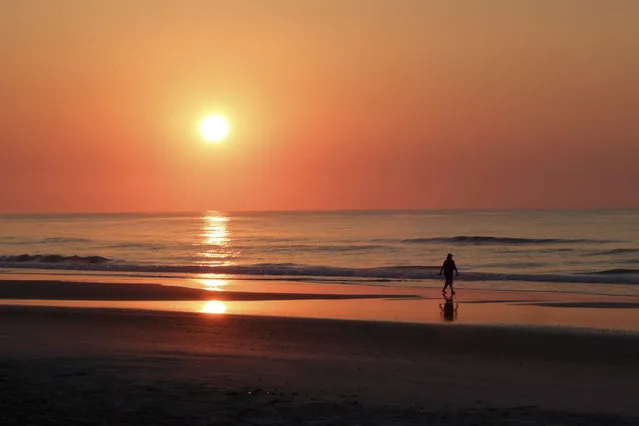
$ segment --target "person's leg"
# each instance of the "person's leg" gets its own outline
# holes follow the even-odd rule
[[[450,286],[451,290],[451,294],[454,295],[455,293],[454,286],[453,288],[453,284],[451,281]]]
[[[451,286],[451,291],[452,289],[452,278],[448,276],[446,276],[445,279],[445,284],[443,290],[443,292],[445,292],[447,288],[447,287]]]

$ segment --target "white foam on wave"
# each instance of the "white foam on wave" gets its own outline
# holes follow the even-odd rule
[[[144,264],[116,261],[97,256],[71,256],[45,255],[31,256],[23,255],[21,256],[0,256],[0,267],[27,269],[49,269],[75,271],[187,274],[220,274],[240,276],[251,276],[324,278],[351,278],[397,280],[439,280],[439,266],[402,265],[361,268],[356,268],[288,263],[267,263],[236,265],[178,265]],[[477,272],[463,272],[457,280],[462,281],[518,281],[552,283],[639,284],[639,269],[612,269],[585,273],[563,274],[540,273],[534,274]]]

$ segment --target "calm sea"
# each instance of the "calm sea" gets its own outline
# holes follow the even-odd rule
[[[448,252],[453,253],[460,271],[459,288],[512,289],[639,295],[639,210],[608,210],[604,211],[409,211],[228,213],[212,211],[196,214],[0,215],[0,273],[55,271],[59,273],[186,277],[216,274],[229,278],[260,280],[291,279],[300,281],[392,286],[441,286],[438,269]]]

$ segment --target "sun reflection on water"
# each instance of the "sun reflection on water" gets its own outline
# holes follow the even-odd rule
[[[205,265],[216,266],[229,265],[234,263],[228,259],[232,259],[236,254],[231,248],[231,239],[228,227],[229,218],[218,212],[209,212],[203,218],[204,222],[202,227],[201,240],[199,244],[202,249],[198,254],[201,259],[199,263]]]
[[[205,290],[214,291],[223,291],[223,287],[227,285],[228,281],[227,280],[215,279],[199,279],[198,281],[203,285]]]
[[[228,231],[227,226],[228,218],[217,213],[209,213],[204,219],[203,235],[205,244],[213,246],[225,246],[229,241]]]
[[[219,301],[213,300],[206,302],[202,309],[201,310],[202,313],[213,314],[223,314],[225,313],[227,308],[225,304]]]

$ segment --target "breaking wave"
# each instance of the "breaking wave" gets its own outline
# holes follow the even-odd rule
[[[40,264],[44,263],[53,264],[63,264],[67,263],[72,264],[103,264],[110,261],[110,259],[100,256],[77,256],[79,255],[66,256],[54,254],[50,255],[37,255],[21,254],[23,255],[11,256],[0,256],[0,264],[10,265],[19,264],[27,264],[29,266],[33,264]]]
[[[455,236],[453,237],[441,237],[419,238],[412,238],[403,240],[404,243],[420,244],[435,243],[462,244],[471,244],[475,245],[488,244],[519,245],[546,244],[574,244],[590,242],[606,242],[606,241],[582,239],[561,239],[553,238],[543,239],[527,238],[505,237],[481,236]]]
[[[248,245],[244,246],[240,245],[233,247],[238,250],[258,248],[264,250],[280,252],[296,251],[297,252],[357,252],[364,251],[368,252],[375,251],[389,250],[389,246],[376,244],[351,244],[345,245],[297,244],[290,244],[286,245],[274,245],[262,246]]]
[[[599,251],[595,253],[592,254],[594,255],[609,255],[628,254],[632,254],[639,253],[639,248],[616,248],[618,249],[614,249],[603,251]]]
[[[391,281],[424,280],[439,280],[439,266],[423,266],[405,265],[370,267],[361,268],[289,263],[268,263],[225,265],[201,265],[197,264],[177,265],[134,263],[115,260],[100,256],[24,255],[14,256],[0,256],[0,268],[43,269],[107,272],[119,274],[125,273],[146,274],[219,274],[235,276],[283,278],[299,277],[307,279],[337,278],[362,279],[381,279]],[[497,281],[561,283],[639,284],[639,269],[611,269],[598,271],[563,274],[540,273],[534,274],[510,273],[499,273],[463,271],[458,280],[467,282],[480,281]]]
[[[43,243],[79,243],[90,242],[91,240],[83,238],[61,237],[50,237],[42,240]]]
[[[611,269],[599,271],[591,272],[588,274],[597,275],[627,275],[638,274],[639,276],[639,269],[617,268],[613,269]]]

